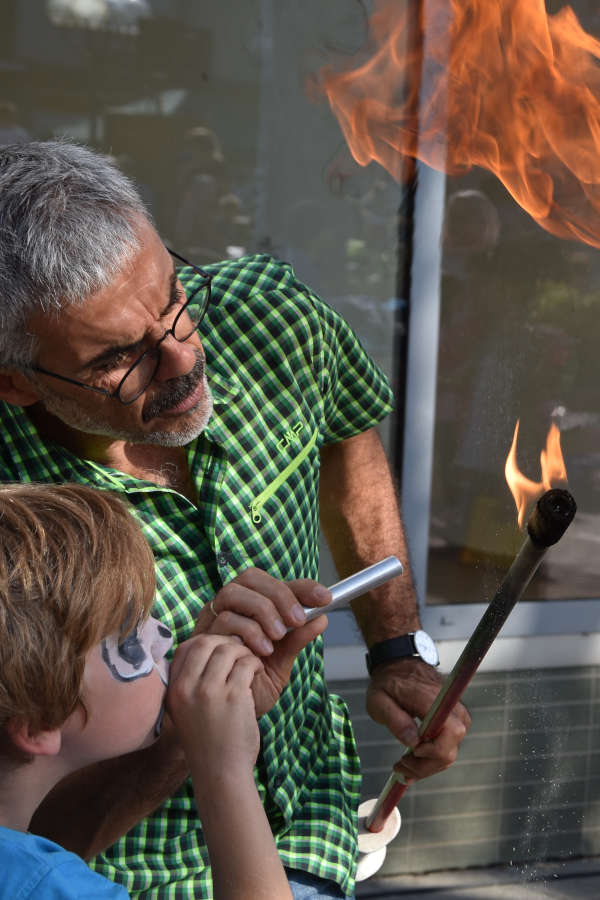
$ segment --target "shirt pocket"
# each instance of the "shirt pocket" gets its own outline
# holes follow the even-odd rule
[[[265,505],[277,492],[287,479],[300,467],[303,462],[312,452],[317,442],[319,435],[319,430],[317,427],[313,432],[309,440],[300,451],[285,467],[252,501],[250,505],[250,511],[252,520],[254,524],[260,524],[262,520],[262,510]]]

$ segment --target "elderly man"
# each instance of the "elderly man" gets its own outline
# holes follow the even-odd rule
[[[389,470],[373,426],[392,409],[389,386],[342,319],[295,278],[289,267],[262,255],[198,269],[164,247],[130,182],[103,158],[65,141],[12,146],[0,151],[0,392],[3,425],[0,450],[4,480],[76,481],[125,494],[141,523],[156,557],[158,613],[180,641],[195,630],[237,634],[265,661],[265,673],[254,686],[262,739],[256,777],[280,852],[295,892],[314,882],[310,896],[337,897],[352,894],[356,844],[356,809],[360,787],[359,764],[345,705],[325,689],[319,621],[303,625],[304,607],[327,603],[328,591],[316,583],[320,521],[342,577],[390,553],[407,558]],[[211,897],[209,862],[181,753],[167,725],[159,742],[147,751],[103,765],[49,798],[36,826],[86,857],[104,850],[93,866],[141,897]],[[435,670],[417,657],[408,634],[419,626],[409,578],[403,578],[354,604],[355,614],[371,652],[370,714],[407,745],[418,743],[413,717],[429,708],[438,686]],[[404,773],[411,778],[425,777],[450,765],[469,720],[461,707],[435,742],[419,746]],[[289,684],[275,701],[291,670]]]

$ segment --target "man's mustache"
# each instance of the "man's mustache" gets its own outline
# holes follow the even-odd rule
[[[186,374],[170,380],[167,389],[160,395],[154,397],[143,411],[142,418],[145,423],[182,402],[194,392],[204,377],[205,363],[202,353],[198,350],[198,356],[193,368]]]

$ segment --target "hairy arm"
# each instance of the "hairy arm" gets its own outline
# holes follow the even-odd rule
[[[45,836],[88,860],[111,845],[142,819],[151,813],[178,789],[189,773],[189,766],[170,722],[166,717],[160,739],[150,747],[121,757],[104,761],[76,772],[64,779],[50,792],[36,812],[30,824],[30,831]]]
[[[389,555],[397,555],[404,565],[404,574],[352,602],[354,614],[368,647],[377,642],[419,629],[419,617],[410,570],[407,550],[392,477],[383,448],[374,428],[362,434],[323,448],[321,456],[321,524],[339,574],[344,577]],[[458,705],[436,741],[419,744],[414,717],[425,715],[439,691],[440,678],[434,669],[417,659],[402,659],[378,667],[371,677],[367,695],[367,710],[374,720],[386,725],[402,743],[414,748],[414,754],[399,767],[410,778],[425,777],[448,767],[454,760],[470,719],[464,707]]]
[[[340,576],[345,577],[360,569],[389,555],[395,555],[403,562],[404,574],[351,603],[354,614],[368,646],[392,636],[415,630],[420,625],[408,559],[408,553],[392,479],[383,448],[374,428],[366,432],[322,449],[320,499],[322,528]]]

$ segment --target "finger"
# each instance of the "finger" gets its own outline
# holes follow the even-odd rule
[[[296,601],[293,594],[282,582],[278,582],[260,571],[256,582],[256,591],[248,584],[243,584],[235,579],[219,591],[209,606],[211,619],[218,619],[232,613],[257,623],[266,639],[273,641],[281,639],[289,627],[294,627],[305,622],[305,610]],[[208,619],[203,611],[202,623],[199,616],[198,629],[206,631],[214,631],[214,623]],[[249,581],[251,576],[245,576]]]
[[[426,740],[421,742],[418,746],[414,748],[414,755],[419,758],[436,758],[453,761],[456,756],[458,748],[460,744],[466,735],[467,729],[463,721],[456,715],[451,715],[447,720],[440,734],[433,740]]]
[[[301,604],[305,607],[311,608],[328,605],[332,600],[332,595],[330,590],[320,583],[310,579],[297,579],[286,582],[287,585]]]
[[[202,670],[215,647],[221,644],[229,644],[240,645],[239,638],[223,635],[197,635],[179,644],[175,652],[170,668],[169,681],[173,683],[187,667],[191,670],[192,666],[195,671]]]
[[[225,634],[238,637],[252,652],[259,656],[268,656],[273,653],[274,644],[265,633],[260,624],[253,619],[228,610],[220,614],[209,624],[209,634]]]
[[[436,759],[417,759],[412,752],[405,756],[395,764],[394,769],[402,774],[406,778],[417,780],[429,777],[444,771],[450,767],[452,761],[446,762]]]
[[[242,690],[246,689],[250,691],[255,676],[264,670],[264,665],[255,655],[249,653],[248,655],[237,660],[232,668],[228,678],[228,684],[236,690]]]
[[[441,733],[433,740],[423,740],[399,761],[397,765],[398,771],[421,778],[443,771],[451,766],[457,758],[459,746],[466,733],[466,726],[459,716],[451,716],[445,725]]]
[[[411,753],[407,753],[393,767],[395,771],[401,774],[406,782],[413,783],[423,778],[429,777],[434,774],[436,774],[439,770],[432,767],[430,763],[426,764],[416,762]]]
[[[248,648],[242,644],[219,644],[213,651],[206,663],[202,676],[206,684],[206,688],[210,691],[222,688],[228,680],[237,661],[246,657],[254,659],[256,658]]]
[[[466,731],[470,728],[472,720],[470,715],[467,709],[460,702],[453,708],[452,715],[458,717],[462,723]]]
[[[367,698],[367,710],[372,719],[380,724],[386,725],[393,735],[403,744],[408,747],[414,747],[418,744],[420,739],[417,726],[412,716],[398,705],[395,699],[383,690],[369,691]]]
[[[234,614],[256,622],[262,633],[263,638],[270,641],[280,639],[287,629],[276,605],[269,596],[254,590],[240,580],[244,577],[251,578],[245,572],[224,586],[210,602],[206,603],[196,620],[193,634],[210,633],[228,633],[231,626],[229,614]],[[271,583],[263,583],[263,590],[273,593],[274,589]],[[296,604],[301,617],[303,623],[305,615],[301,606]],[[220,624],[215,628],[216,619]],[[265,572],[260,574],[269,578]],[[254,628],[255,640],[257,634]]]
[[[288,682],[294,662],[300,651],[326,629],[328,622],[326,615],[322,615],[303,626],[292,630],[276,646],[274,653],[266,660],[269,673],[274,680],[279,691]]]
[[[248,589],[256,595],[259,599],[254,598],[249,612],[254,611],[254,617],[260,622],[266,633],[274,639],[280,639],[286,631],[281,631],[281,625],[292,627],[304,624],[305,620],[305,610],[288,584],[276,579],[264,571],[254,567],[249,567],[232,582],[225,586],[224,591],[233,585],[242,586]],[[276,625],[277,632],[273,632],[269,626],[269,617],[273,621],[278,618],[280,624]],[[310,592],[305,589],[302,596],[307,596]],[[217,607],[217,613],[221,608],[220,601]],[[316,588],[316,583],[312,583]]]

